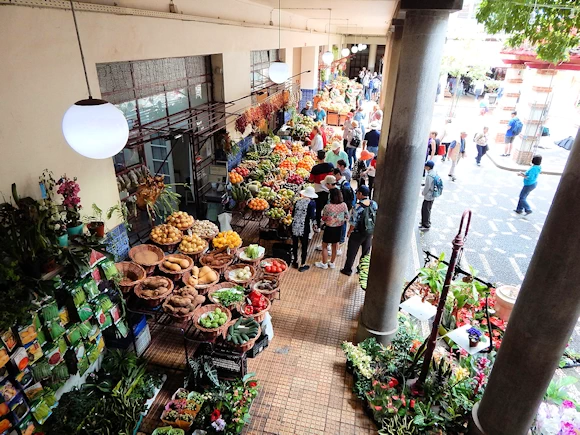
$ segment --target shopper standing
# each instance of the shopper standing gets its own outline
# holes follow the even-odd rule
[[[316,214],[316,207],[315,200],[317,196],[312,186],[309,186],[300,192],[301,197],[294,205],[292,216],[293,216],[292,226],[293,254],[293,267],[297,268],[302,273],[310,268],[306,263],[307,254],[309,242],[312,233],[311,230]],[[298,246],[300,241],[301,247],[301,261],[299,266],[298,259]]]
[[[343,195],[343,199],[347,206],[349,213],[350,214],[356,202],[356,196],[353,189],[349,182],[342,174],[339,168],[335,168],[333,173],[337,181],[336,185]],[[338,252],[337,250],[337,255],[342,255],[342,246],[346,239],[347,226],[347,222],[345,222],[342,227],[340,242]]]
[[[353,117],[354,120],[358,122],[358,124],[361,129],[363,138],[365,135],[365,121],[366,115],[364,111],[363,107],[358,107],[358,108]]]
[[[351,109],[347,116],[343,125],[343,149],[347,149],[349,143],[352,137],[352,131],[353,129],[352,124],[354,113],[354,109]]]
[[[383,114],[383,111],[379,109],[379,105],[375,104],[369,116],[369,120],[372,124],[372,122],[376,122],[380,127],[382,123]]]
[[[337,163],[337,167],[340,171],[342,175],[346,180],[346,181],[350,183],[352,177],[352,173],[350,169],[349,169],[347,165],[346,160],[339,160]]]
[[[477,150],[476,162],[479,167],[481,164],[481,159],[487,151],[488,147],[488,127],[483,127],[482,132],[475,134],[474,140],[476,144]]]
[[[324,208],[322,212],[322,220],[325,226],[322,243],[322,262],[316,262],[315,266],[322,269],[335,268],[335,264],[338,246],[340,241],[343,223],[347,222],[349,216],[347,206],[343,200],[343,196],[339,188],[330,189],[330,202]],[[330,244],[331,248],[331,258],[329,263],[327,249]]]
[[[375,72],[371,81],[371,99],[376,102],[377,102],[379,97],[382,83],[382,79],[380,75],[379,75]]]
[[[320,101],[319,103],[318,101],[316,110],[314,110],[315,117],[315,121],[322,123],[325,123],[327,115],[325,110],[322,107],[322,105]]]
[[[373,195],[374,185],[376,174],[376,172],[377,156],[375,155],[372,159],[366,171],[366,175],[368,179],[369,195],[369,196],[372,200]]]
[[[333,142],[331,149],[326,154],[325,161],[332,164],[335,168],[338,167],[338,162],[347,160],[348,156],[346,152],[341,149],[341,144],[338,142]]]
[[[309,118],[315,119],[315,115],[313,110],[312,109],[312,103],[311,101],[307,101],[305,106],[301,111],[300,113],[304,116],[311,117]]]
[[[363,144],[363,150],[365,149],[372,153],[376,156],[378,155],[378,151],[380,138],[380,131],[378,130],[379,124],[375,121],[370,124],[370,131],[365,134]]]
[[[465,152],[467,133],[463,131],[460,133],[460,137],[458,141],[452,141],[450,148],[448,157],[451,161],[452,165],[448,176],[452,178],[452,182],[456,180],[455,173],[456,167],[461,159],[465,157]]]
[[[362,139],[362,132],[357,121],[353,120],[351,122],[350,139],[347,145],[346,151],[348,156],[349,163],[349,167],[353,167],[354,162],[356,162],[356,155],[358,147],[361,145]]]
[[[369,71],[367,71],[364,76],[362,81],[364,92],[365,100],[370,100],[370,88],[369,88],[371,80],[372,79]]]
[[[524,173],[522,172],[518,173],[518,176],[524,177],[523,186],[519,196],[519,200],[515,212],[519,214],[525,213],[527,215],[533,213],[527,201],[528,196],[537,186],[538,177],[541,172],[541,168],[542,156],[537,155],[532,158],[532,164],[533,166]]]
[[[311,142],[310,147],[311,151],[317,152],[319,151],[323,151],[324,147],[324,144],[323,139],[318,126],[313,127],[314,137]]]
[[[453,137],[450,124],[452,123],[452,119],[451,118],[447,118],[441,135],[440,137],[441,145],[442,143],[445,147],[445,153],[442,157],[442,163],[446,160],[450,145],[452,137]]]
[[[315,228],[315,232],[320,232],[321,224],[321,211],[328,201],[328,190],[324,182],[327,175],[331,175],[334,168],[332,164],[325,162],[326,153],[322,150],[319,150],[317,156],[318,162],[312,169],[310,175],[309,182],[314,184],[314,190],[318,197],[316,200],[316,221],[317,227]]]
[[[436,171],[434,169],[434,162],[430,160],[425,163],[426,178],[425,176],[425,185],[422,192],[424,199],[421,211],[421,222],[419,227],[421,231],[427,231],[431,228],[431,223],[430,219],[433,203],[436,197],[440,196],[442,192],[442,182]]]
[[[350,217],[349,224],[350,224],[348,234],[349,237],[346,260],[343,269],[339,272],[348,276],[352,275],[352,268],[356,257],[362,246],[362,258],[370,252],[376,218],[376,214],[378,207],[376,202],[369,199],[369,190],[367,186],[359,186],[356,196],[357,200],[357,204]]]
[[[517,112],[514,110],[511,114],[512,119],[508,123],[508,128],[505,134],[505,144],[504,153],[500,156],[510,156],[513,145],[513,142],[516,136],[520,134],[522,130],[523,126],[522,122],[520,120],[517,116]]]

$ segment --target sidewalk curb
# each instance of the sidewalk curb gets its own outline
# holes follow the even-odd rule
[[[503,170],[514,172],[520,172],[525,169],[523,168],[518,168],[507,166],[501,164],[496,161],[497,156],[493,157],[492,157],[490,153],[486,153],[485,156],[486,156],[492,161],[495,166]],[[547,171],[543,169],[541,173],[543,174],[541,175],[550,175],[561,176],[563,172],[563,170],[557,171]]]

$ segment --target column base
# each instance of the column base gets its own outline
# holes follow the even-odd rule
[[[485,433],[482,428],[477,414],[480,402],[477,402],[472,409],[471,417],[469,425],[469,430],[468,434],[471,435],[485,435]]]
[[[368,328],[363,324],[362,319],[359,319],[357,330],[356,338],[356,342],[359,343],[363,341],[368,338],[374,337],[377,342],[383,345],[389,345],[396,334],[398,329],[398,325],[394,330],[388,331],[376,331]]]
[[[530,165],[533,157],[534,155],[533,151],[523,151],[519,149],[515,148],[513,151],[513,159],[517,164],[522,165]]]

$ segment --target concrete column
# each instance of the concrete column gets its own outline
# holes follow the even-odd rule
[[[404,20],[398,19],[393,19],[391,29],[387,37],[387,42],[385,48],[385,54],[382,75],[383,77],[379,104],[383,109],[383,120],[381,128],[381,136],[379,144],[379,149],[377,165],[379,168],[384,167],[385,156],[390,127],[394,97],[399,67]],[[380,198],[382,171],[379,171],[376,175],[374,191],[374,198]]]
[[[251,54],[248,50],[238,52],[226,52],[221,55],[221,65],[219,62],[219,57],[212,57],[212,65],[214,69],[214,75],[216,67],[221,69],[221,77],[223,84],[223,101],[231,101],[249,95],[251,91],[250,73],[251,69]],[[248,97],[238,101],[230,108],[227,111],[231,113],[244,111],[251,103],[251,98]],[[231,121],[233,117],[228,117],[226,121],[226,128],[232,138],[237,140],[240,135],[235,129],[235,123]],[[219,74],[215,74],[214,80],[219,79]],[[246,132],[243,136],[251,129],[248,125]]]
[[[318,88],[319,66],[319,46],[311,46],[309,47],[303,47],[301,51],[301,67],[302,71],[310,71],[309,73],[305,73],[300,76],[300,86],[302,93],[302,97],[298,108],[301,109],[305,106],[306,101],[312,101],[314,96],[316,93]]]
[[[375,67],[377,52],[377,44],[371,44],[367,47],[369,48],[369,53],[368,60],[367,69],[373,72],[375,71]]]
[[[552,82],[558,71],[555,69],[551,69],[544,65],[543,67],[533,69],[534,74],[532,78],[532,84],[531,91],[523,97],[525,104],[520,104],[520,110],[518,114],[523,123],[522,137],[521,141],[517,141],[512,153],[512,157],[515,162],[522,165],[529,165],[534,155],[534,150],[539,142],[541,136],[543,125],[548,115],[548,111],[550,96],[552,89]]]
[[[580,270],[577,261],[580,251],[580,227],[577,223],[577,218],[580,214],[580,200],[578,190],[580,183],[580,134],[579,130],[534,253],[509,321],[509,324],[482,399],[474,414],[480,433],[492,435],[527,435],[542,399],[580,315],[580,299],[576,290],[580,277]]]
[[[525,67],[523,61],[517,60],[504,60],[504,63],[508,63],[508,67],[506,71],[505,79],[502,83],[504,90],[502,98],[499,102],[499,106],[495,114],[499,119],[496,135],[496,144],[504,143],[507,125],[511,117],[511,112],[515,111],[522,86]]]
[[[357,333],[357,341],[372,336],[382,343],[387,344],[397,332],[397,312],[405,274],[417,207],[425,154],[426,142],[433,112],[439,73],[433,65],[440,65],[446,35],[449,13],[457,8],[461,9],[461,1],[443,1],[431,2],[440,9],[421,10],[417,8],[424,3],[411,0],[403,1],[400,9],[406,11],[401,44],[401,53],[409,53],[400,57],[399,70],[403,72],[397,79],[392,108],[385,108],[385,112],[392,112],[388,134],[388,140],[382,161],[378,167],[381,173],[380,184],[379,209],[375,228],[368,286]]]

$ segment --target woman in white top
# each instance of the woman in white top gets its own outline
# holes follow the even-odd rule
[[[315,131],[315,135],[310,145],[310,149],[315,152],[318,152],[319,150],[323,150],[324,146],[323,145],[323,140],[319,129],[316,125],[313,129]]]
[[[356,163],[356,154],[357,148],[361,145],[362,141],[362,131],[357,121],[353,120],[351,122],[351,128],[348,137],[348,141],[347,145],[346,150],[348,156],[349,164],[351,170],[355,161]]]
[[[380,126],[382,123],[383,111],[379,109],[379,106],[375,104],[373,107],[373,109],[370,114],[369,118],[369,122],[377,122]]]

